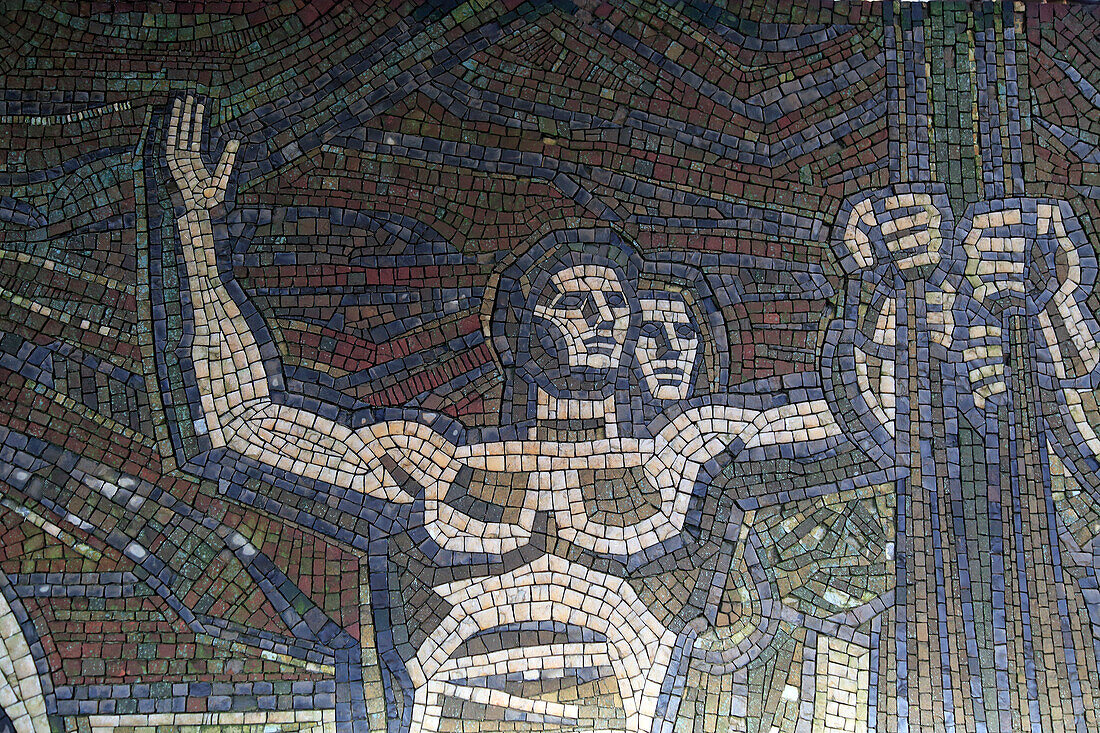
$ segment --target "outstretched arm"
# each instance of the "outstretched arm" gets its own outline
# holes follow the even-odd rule
[[[841,435],[842,429],[834,418],[826,401],[820,398],[784,404],[763,410],[751,409],[737,405],[706,401],[679,414],[661,430],[657,438],[658,445],[672,448],[674,452],[703,463],[723,452],[732,451],[735,460],[742,451],[774,445],[801,445]]]

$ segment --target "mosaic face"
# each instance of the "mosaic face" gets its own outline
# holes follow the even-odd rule
[[[572,368],[603,370],[613,370],[619,367],[627,338],[631,315],[631,308],[618,273],[610,267],[595,265],[578,265],[559,270],[552,275],[534,308],[534,315],[548,324],[560,341],[559,348],[563,348],[568,365]]]
[[[700,345],[700,333],[690,314],[687,303],[680,294],[651,291],[638,294],[643,318],[635,350],[636,359],[643,376],[646,388],[653,397],[659,400],[681,400],[689,397],[694,381],[694,373]]]

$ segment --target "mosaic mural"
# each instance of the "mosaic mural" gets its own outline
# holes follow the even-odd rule
[[[1100,212],[1100,11],[1089,6],[994,3],[728,3],[699,0],[443,0],[142,3],[20,0],[3,4],[0,36],[0,731],[601,731],[610,733],[1100,730],[1100,296],[1096,289]]]

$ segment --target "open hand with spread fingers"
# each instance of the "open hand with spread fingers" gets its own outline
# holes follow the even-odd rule
[[[240,140],[232,139],[228,141],[212,175],[201,158],[200,145],[202,138],[205,104],[189,95],[185,100],[175,99],[167,135],[166,152],[168,166],[189,210],[201,209],[208,210],[223,202],[229,179],[240,144]]]

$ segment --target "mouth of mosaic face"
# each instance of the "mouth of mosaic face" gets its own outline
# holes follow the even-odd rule
[[[670,374],[677,375],[684,374],[687,370],[683,367],[678,360],[669,359],[667,360],[651,360],[653,374]]]
[[[656,366],[652,371],[653,377],[662,382],[670,382],[682,380],[688,376],[688,372],[684,369],[679,367]]]

